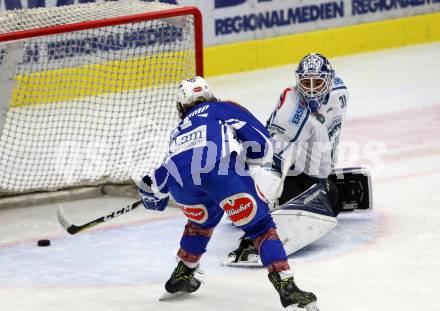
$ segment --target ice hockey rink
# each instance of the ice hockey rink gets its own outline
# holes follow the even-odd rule
[[[440,310],[440,88],[440,42],[330,59],[333,65],[349,87],[350,96],[347,120],[342,132],[339,167],[361,165],[370,168],[373,174],[374,211],[367,214],[348,214],[340,216],[338,227],[322,239],[289,257],[298,285],[302,288],[316,293],[321,311],[408,311],[412,310],[435,311]],[[72,311],[229,310],[282,310],[277,293],[269,282],[265,268],[246,269],[223,267],[219,263],[237,244],[240,232],[225,221],[218,225],[202,263],[204,284],[198,292],[173,301],[158,302],[164,284],[175,266],[175,255],[185,219],[177,208],[169,208],[164,212],[155,212],[139,209],[103,225],[73,236],[66,233],[56,221],[57,204],[0,210],[0,311]],[[294,76],[293,65],[207,79],[218,97],[235,100],[246,106],[263,121],[267,118],[281,91],[293,82]],[[74,223],[83,223],[135,200],[126,198],[105,197],[101,198],[60,203]],[[37,247],[37,239],[51,239],[51,247]]]

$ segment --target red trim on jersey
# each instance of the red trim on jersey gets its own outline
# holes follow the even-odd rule
[[[183,236],[201,236],[209,238],[212,236],[214,229],[215,228],[202,228],[189,221],[188,222],[185,227],[183,234]]]
[[[187,251],[182,248],[180,248],[177,254],[177,257],[186,262],[195,264],[199,262],[202,256],[202,254],[193,254]]]
[[[280,102],[278,108],[279,110],[283,105],[287,96],[287,93],[293,90],[292,88],[286,88],[283,92],[280,97]]]

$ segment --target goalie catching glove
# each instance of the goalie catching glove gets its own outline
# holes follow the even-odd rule
[[[138,186],[138,192],[141,198],[143,204],[146,209],[161,211],[165,209],[168,204],[169,200],[169,195],[163,193],[159,191],[155,191],[154,188],[153,182],[150,176],[147,175],[142,178],[142,182]]]

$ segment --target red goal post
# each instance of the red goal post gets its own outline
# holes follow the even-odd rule
[[[151,172],[162,160],[168,141],[168,132],[177,122],[175,96],[178,83],[183,79],[196,75],[203,76],[203,48],[202,17],[198,8],[132,0],[82,4],[55,8],[8,11],[0,13],[0,91],[5,95],[0,104],[0,198],[25,194],[108,184],[129,184],[141,175]]]
[[[186,7],[172,8],[167,10],[137,14],[126,16],[75,23],[71,24],[50,26],[44,28],[20,30],[18,31],[7,33],[0,33],[0,42],[3,42],[30,38],[42,36],[52,35],[70,32],[104,27],[109,26],[133,23],[142,21],[192,15],[194,19],[195,35],[194,33],[196,66],[196,74],[203,77],[203,45],[202,14],[198,8],[191,6]]]

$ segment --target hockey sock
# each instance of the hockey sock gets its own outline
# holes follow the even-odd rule
[[[284,270],[279,272],[279,273],[281,280],[283,280],[294,276],[292,270],[288,269],[289,270]]]
[[[191,222],[188,222],[183,233],[180,243],[180,248],[177,255],[187,266],[191,268],[196,267],[203,253],[205,253],[207,245],[214,230],[214,228],[202,228],[198,226]]]
[[[275,228],[271,228],[263,234],[254,240],[255,247],[256,247],[260,255],[261,260],[264,266],[271,272],[279,272],[289,270],[289,265],[287,261],[287,257],[283,246],[281,240],[280,240]]]
[[[190,253],[181,248],[180,248],[177,254],[177,257],[189,268],[195,268],[198,266],[200,259],[202,255],[198,255]]]

